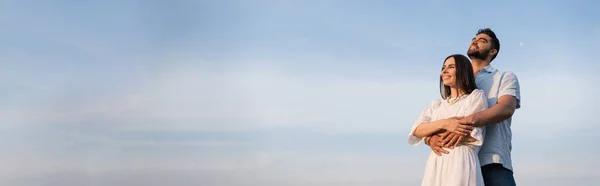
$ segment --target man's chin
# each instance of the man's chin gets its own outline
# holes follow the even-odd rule
[[[477,59],[484,60],[486,59],[485,56],[480,55],[477,53],[473,54],[469,54],[469,53],[467,54],[470,59]]]

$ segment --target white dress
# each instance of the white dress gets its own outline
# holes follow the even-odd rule
[[[485,127],[477,127],[469,134],[478,141],[468,143],[464,142],[453,149],[443,148],[450,153],[439,156],[432,151],[431,152],[427,161],[424,176],[421,185],[426,186],[483,186],[484,184],[478,157],[478,153],[483,141],[485,133]],[[409,134],[408,141],[410,145],[416,146],[423,142],[423,138],[419,138],[413,135],[416,128],[421,122],[431,122],[456,116],[467,116],[480,111],[487,109],[488,106],[486,97],[482,90],[476,89],[470,94],[463,97],[457,102],[453,104],[449,104],[446,100],[434,100],[421,114],[414,124]]]

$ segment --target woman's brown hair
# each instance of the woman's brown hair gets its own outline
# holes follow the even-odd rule
[[[455,77],[456,81],[456,88],[460,91],[464,92],[466,94],[470,94],[473,90],[477,89],[474,74],[470,60],[466,56],[459,54],[455,54],[447,57],[444,61],[450,58],[454,58],[455,64],[456,73]],[[442,78],[440,75],[440,91],[442,99],[446,99],[451,93],[450,87],[443,84]]]

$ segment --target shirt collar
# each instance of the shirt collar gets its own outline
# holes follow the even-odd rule
[[[481,71],[485,72],[490,73],[494,72],[496,69],[490,65],[487,65],[487,66],[480,70]]]

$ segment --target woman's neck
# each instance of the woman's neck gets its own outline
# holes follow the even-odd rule
[[[463,94],[465,93],[463,91],[459,91],[457,88],[453,87],[450,88],[451,92],[449,99],[450,98],[455,98],[462,95]]]

